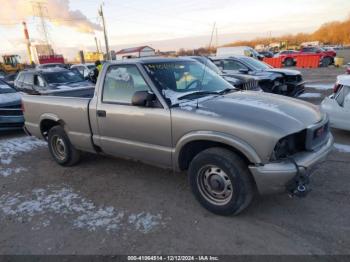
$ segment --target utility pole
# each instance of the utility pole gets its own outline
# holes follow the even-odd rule
[[[109,49],[108,39],[107,34],[105,20],[102,6],[101,4],[99,11],[99,15],[101,16],[103,27],[104,37],[105,41],[106,55],[107,60],[111,60]]]
[[[96,46],[97,53],[101,53],[100,52],[98,44],[97,38],[95,35],[95,39],[94,37]]]
[[[212,45],[215,29],[216,27],[216,21],[213,26],[213,27],[210,40],[209,47],[209,53]]]

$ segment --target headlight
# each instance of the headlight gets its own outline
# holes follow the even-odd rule
[[[306,133],[305,129],[304,131],[294,134],[290,135],[279,140],[276,145],[272,154],[271,159],[273,161],[284,159],[289,157],[297,153],[305,150]]]

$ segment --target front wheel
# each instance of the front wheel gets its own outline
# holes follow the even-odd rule
[[[198,154],[192,161],[189,168],[189,179],[192,192],[203,207],[216,214],[221,215],[237,215],[249,206],[254,196],[254,182],[245,162],[236,154],[226,149],[220,148],[210,148]]]
[[[63,166],[72,166],[79,162],[80,158],[80,153],[71,143],[67,135],[64,130],[61,126],[56,126],[51,128],[48,134],[48,142],[49,150],[52,156],[57,163]]]

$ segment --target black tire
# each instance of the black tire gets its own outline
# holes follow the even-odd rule
[[[332,63],[332,58],[330,57],[325,57],[323,58],[321,63],[323,67],[327,67],[331,65]]]
[[[255,194],[255,185],[247,165],[241,157],[234,153],[224,148],[210,148],[198,154],[192,161],[189,168],[189,180],[191,189],[196,198],[203,207],[216,214],[221,215],[237,215],[249,206],[253,199]],[[207,192],[213,191],[210,185],[214,185],[218,188],[219,196]],[[228,199],[222,200],[214,200],[221,197]],[[231,182],[231,196],[228,185]],[[224,184],[225,189],[222,189],[222,184]],[[211,171],[214,175],[208,175]],[[225,192],[226,196],[223,194],[220,192]],[[203,180],[208,180],[207,183]],[[214,170],[212,172],[211,166]]]
[[[291,58],[287,58],[286,60],[285,58],[284,64],[287,68],[288,67],[294,66],[294,60]]]
[[[67,135],[64,130],[61,126],[56,126],[51,128],[48,134],[48,145],[50,153],[54,160],[59,164],[63,166],[72,166],[76,164],[80,161],[80,153],[71,143]]]

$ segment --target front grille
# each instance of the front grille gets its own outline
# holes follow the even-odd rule
[[[24,124],[22,123],[0,123],[0,128],[19,128],[23,127]]]
[[[0,110],[1,109],[20,109],[21,107],[21,105],[20,104],[16,104],[16,105],[5,106],[1,106]]]
[[[306,149],[309,150],[313,150],[318,147],[324,144],[325,143],[330,131],[329,123],[328,119],[324,119],[322,122],[307,129],[306,144]]]
[[[21,109],[16,109],[4,108],[0,108],[0,116],[19,116],[23,115],[23,113]]]
[[[257,80],[251,79],[252,80],[248,80],[245,84],[244,82],[244,89],[247,90],[253,90],[258,88],[259,84]]]

